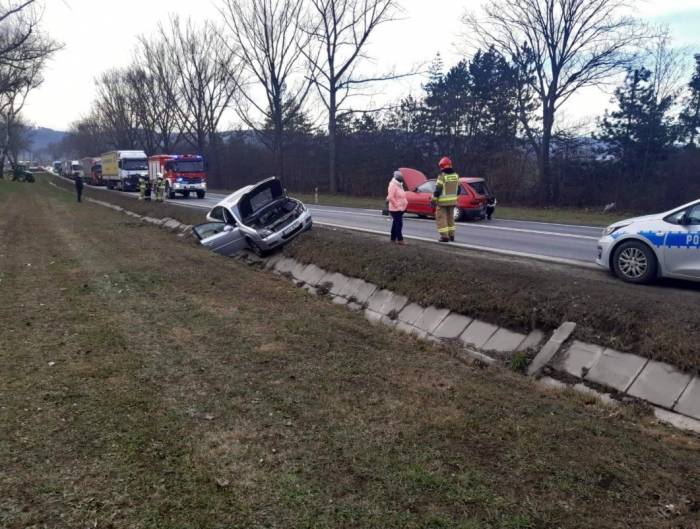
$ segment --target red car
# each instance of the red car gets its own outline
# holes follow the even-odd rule
[[[458,193],[457,207],[455,211],[455,220],[460,221],[470,219],[485,219],[487,205],[493,196],[483,178],[473,177],[461,177]],[[408,168],[400,168],[399,170],[404,178],[405,184],[408,190],[406,194],[408,202],[407,213],[412,213],[422,217],[435,217],[435,207],[430,203],[436,186],[436,179],[429,179],[420,171]]]

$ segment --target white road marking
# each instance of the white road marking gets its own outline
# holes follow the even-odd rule
[[[498,226],[494,226],[479,224],[470,224],[464,227],[467,229],[486,229],[524,233],[571,238],[597,241],[601,237],[597,237],[575,234],[538,230],[534,230],[523,228],[517,228]],[[379,218],[377,214],[357,213],[353,212],[352,214],[355,215]],[[347,211],[325,209],[324,212],[343,214],[348,214]],[[421,222],[434,222],[427,219],[405,219],[405,221],[412,222],[416,221]]]
[[[451,242],[448,246],[482,251],[504,255],[533,259],[553,263],[570,265],[578,267],[598,270],[602,270],[598,265],[581,261],[570,259],[552,257],[524,252],[498,249],[476,245],[467,244],[456,242]],[[386,231],[375,230],[320,221],[314,220],[314,224],[325,226],[387,236]],[[404,238],[409,239],[422,241],[440,245],[446,243],[439,243],[434,239],[425,237],[409,235],[404,235]]]

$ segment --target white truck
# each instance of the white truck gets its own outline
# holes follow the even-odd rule
[[[121,151],[111,151],[101,155],[102,167],[102,179],[109,189],[117,189],[121,191],[136,191],[139,187],[139,178],[148,178],[148,159],[144,151],[138,150],[123,150]]]

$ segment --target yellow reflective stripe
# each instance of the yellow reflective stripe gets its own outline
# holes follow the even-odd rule
[[[450,229],[451,228],[440,228],[442,229],[438,229],[438,232],[442,234],[443,233],[449,233]]]
[[[442,196],[438,198],[438,203],[443,204],[443,203],[452,202],[456,202],[458,196],[454,195],[452,196]]]

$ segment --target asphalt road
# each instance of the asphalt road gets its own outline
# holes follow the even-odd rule
[[[458,223],[455,246],[497,252],[503,254],[537,258],[551,261],[595,267],[596,243],[602,232],[601,227],[594,227],[524,221],[502,220],[496,218],[491,221]],[[311,210],[315,224],[351,229],[373,233],[389,234],[391,221],[377,210],[340,207],[306,205]],[[420,219],[412,215],[406,215],[404,226],[404,235],[408,238],[430,241],[437,241],[437,233],[433,219]],[[169,203],[208,210],[227,195],[208,193],[205,199],[176,199]]]

